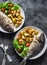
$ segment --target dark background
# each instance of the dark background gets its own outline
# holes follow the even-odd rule
[[[47,0],[14,0],[16,1],[12,0],[15,2],[21,5],[21,6],[24,10],[26,18],[25,22],[23,26],[24,27],[25,26],[29,26],[27,25],[31,26],[30,25],[38,27],[42,29],[47,36]],[[4,44],[9,46],[8,50],[7,51],[8,54],[12,57],[13,61],[12,63],[9,63],[7,59],[6,60],[6,65],[19,65],[19,64],[21,61],[22,60],[17,54],[14,50],[12,46],[12,42],[14,37],[16,33],[11,34],[7,34],[0,32],[0,43],[1,41],[5,43]],[[47,65],[47,49],[45,53],[45,54],[38,59],[30,61],[27,61],[27,65]],[[0,65],[1,65],[3,58],[4,53],[3,53],[1,49],[0,50]],[[0,0],[1,1],[3,0]]]

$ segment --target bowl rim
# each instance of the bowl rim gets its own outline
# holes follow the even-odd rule
[[[25,27],[18,31],[15,36],[14,39],[17,38],[18,33],[26,27],[31,27],[37,29],[38,29],[44,33],[45,39],[45,43],[43,49],[35,56],[31,58],[28,59],[31,60],[36,59],[42,56],[45,52],[47,48],[47,38],[45,33],[39,28],[35,26],[25,26]],[[15,50],[16,52],[22,59],[23,57],[22,58],[16,49]]]
[[[10,32],[6,31],[0,26],[0,31],[4,33],[12,33],[16,32],[20,29],[21,29],[24,24],[25,20],[25,13],[22,7],[20,5],[20,9],[23,14],[24,17],[20,26],[17,28],[16,29],[14,32]],[[15,2],[14,4],[16,4]]]

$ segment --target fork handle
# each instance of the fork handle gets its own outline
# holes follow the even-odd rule
[[[5,53],[4,55],[4,59],[3,57],[2,65],[5,65],[6,60],[5,57]]]
[[[7,54],[6,55],[9,62],[12,62],[12,58]]]

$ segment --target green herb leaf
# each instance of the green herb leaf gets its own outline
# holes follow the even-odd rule
[[[11,10],[15,10],[15,9],[14,5],[11,9]]]
[[[21,48],[19,44],[18,46],[18,40],[17,39],[13,41],[13,47],[17,49],[17,51],[20,47]]]
[[[13,41],[13,44],[18,44],[18,40],[17,39]]]
[[[29,50],[29,48],[27,47],[25,47],[22,52],[21,55],[23,57],[25,57],[27,54]]]
[[[0,4],[0,10],[2,8],[2,4]]]
[[[6,16],[8,13],[8,11],[6,9],[5,12]]]
[[[19,10],[20,6],[17,4],[14,5],[14,6],[16,10]]]

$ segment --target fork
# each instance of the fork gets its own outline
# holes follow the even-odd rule
[[[6,51],[8,48],[8,46],[4,46],[3,42],[2,44],[1,42],[0,46],[4,52],[7,57],[7,58],[9,62],[12,62],[12,58],[8,55]]]

